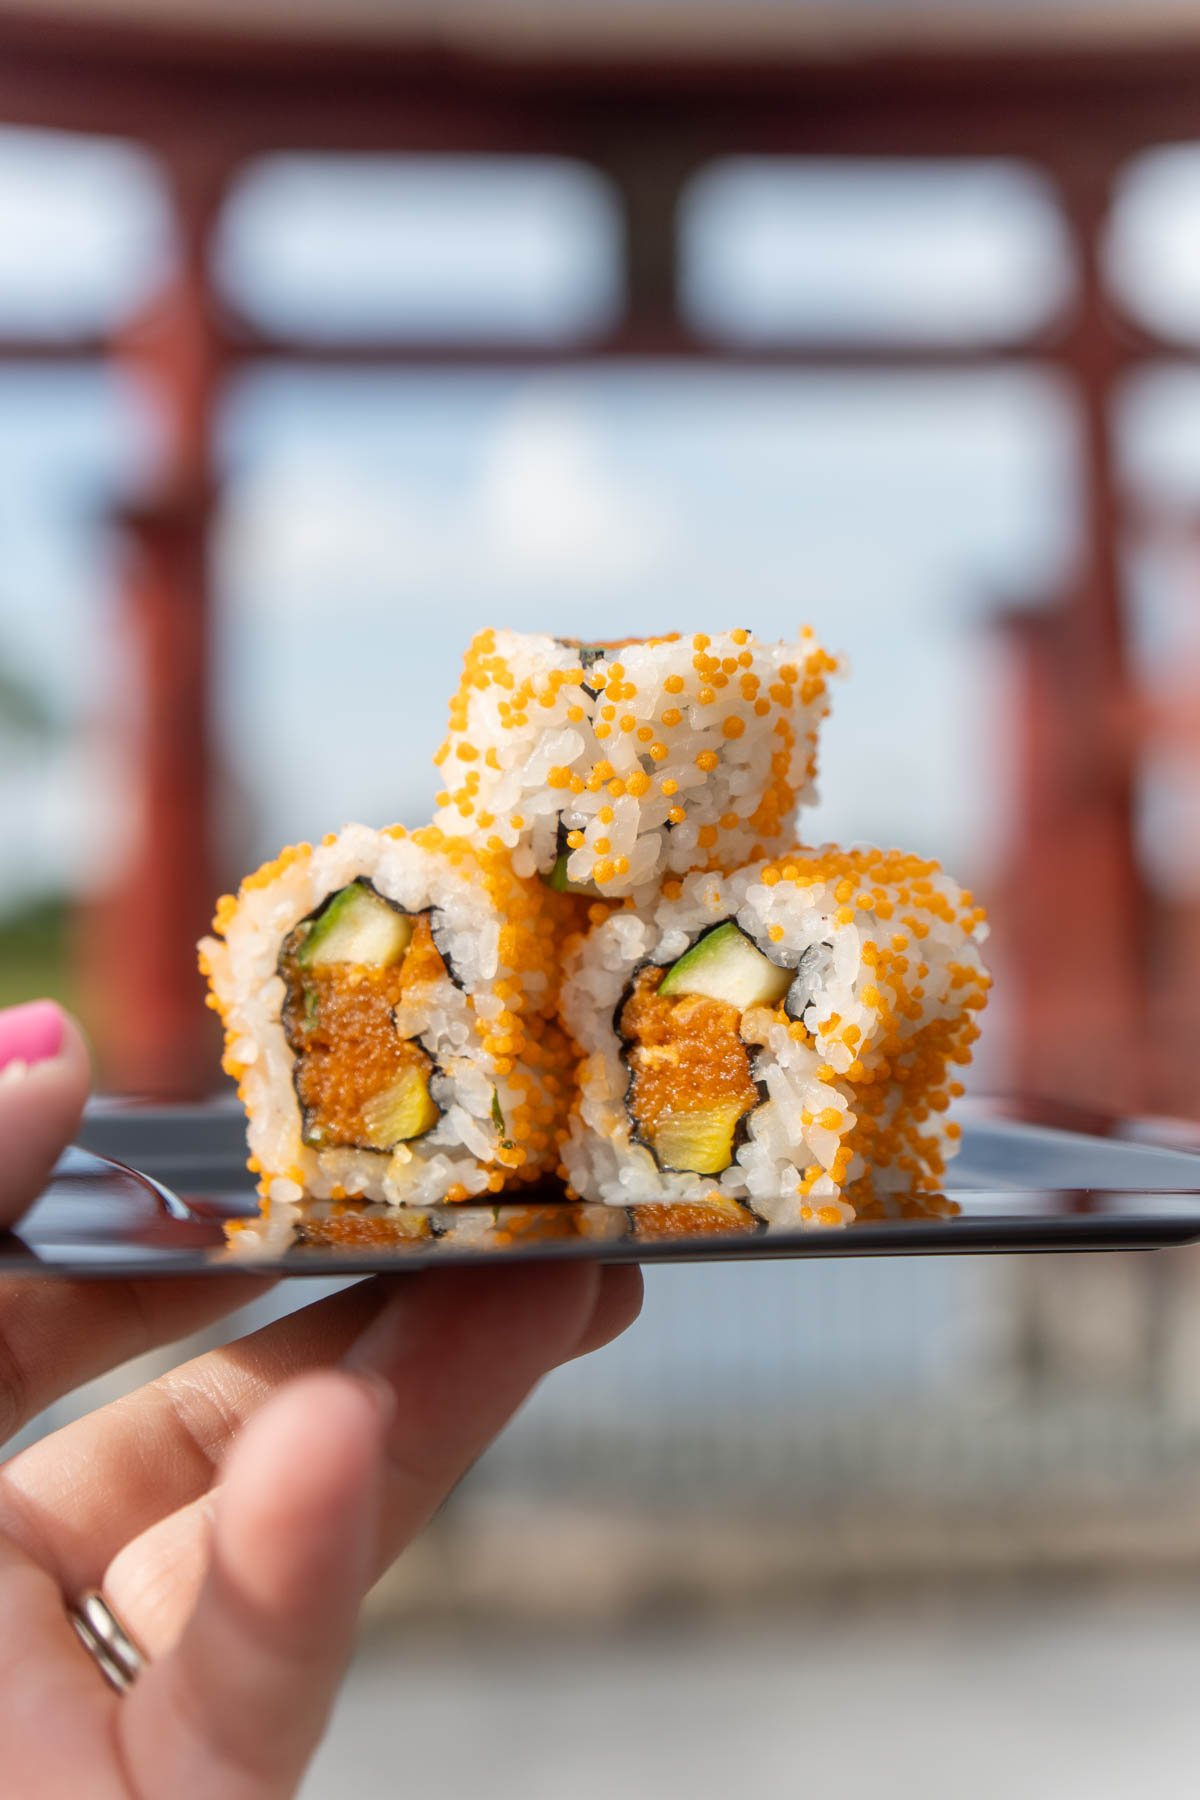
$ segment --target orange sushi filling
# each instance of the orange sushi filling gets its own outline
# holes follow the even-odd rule
[[[641,971],[617,1021],[630,1078],[626,1101],[638,1135],[655,1153],[662,1166],[702,1173],[717,1173],[733,1161],[733,1144],[738,1122],[758,1105],[762,1097],[752,1077],[749,1053],[740,1036],[741,1012],[729,1002],[695,994],[666,999],[657,992],[667,970],[653,965]],[[719,1117],[728,1127],[727,1151],[723,1131],[692,1153],[687,1146],[706,1127],[689,1123]]]
[[[427,1083],[435,1068],[432,1057],[417,1043],[400,1037],[393,1021],[394,1010],[412,986],[446,976],[446,966],[433,941],[427,915],[414,918],[412,939],[400,963],[390,967],[337,963],[304,968],[297,959],[301,936],[293,932],[279,963],[286,991],[282,1018],[286,1039],[296,1058],[294,1084],[304,1117],[306,1141],[316,1146],[372,1148],[371,1103],[397,1083],[407,1069],[416,1069]]]

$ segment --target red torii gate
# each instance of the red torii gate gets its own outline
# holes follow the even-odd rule
[[[0,120],[136,137],[159,157],[172,192],[182,256],[170,285],[148,313],[111,342],[0,341],[0,359],[122,358],[153,384],[169,430],[157,483],[122,520],[130,547],[125,607],[140,666],[141,702],[121,727],[132,734],[136,848],[86,932],[86,961],[104,1067],[113,1084],[149,1092],[197,1091],[210,1084],[213,1061],[191,950],[219,884],[213,851],[213,768],[208,724],[209,534],[216,501],[211,422],[229,371],[270,360],[334,367],[525,365],[662,357],[796,370],[978,370],[1009,363],[1046,368],[1069,380],[1080,406],[1085,553],[1052,615],[1010,622],[1009,639],[1024,672],[1016,763],[1022,824],[996,910],[1020,1017],[1018,1076],[1030,1087],[1132,1103],[1148,1034],[1148,993],[1140,958],[1148,919],[1133,848],[1132,797],[1137,747],[1117,555],[1126,522],[1113,470],[1111,402],[1124,372],[1156,358],[1194,355],[1117,317],[1100,275],[1100,249],[1114,176],[1129,157],[1151,144],[1200,135],[1200,38],[1071,48],[1070,44],[816,55],[804,44],[774,50],[748,31],[722,47],[598,42],[538,55],[528,39],[476,49],[411,41],[223,34],[148,24],[52,23],[0,8]],[[570,350],[497,342],[482,346],[378,341],[319,347],[264,335],[226,317],[211,287],[207,243],[224,194],[238,169],[267,150],[292,149],[559,154],[591,163],[612,178],[625,210],[628,308],[611,333]],[[1019,343],[918,347],[904,343],[770,348],[715,344],[690,329],[677,304],[674,215],[683,182],[709,160],[730,154],[901,157],[1009,156],[1032,162],[1055,184],[1075,245],[1081,288],[1069,317]],[[1064,891],[1082,898],[1069,931],[1052,927]],[[1119,1019],[1125,1048],[1118,1061],[1109,1040]]]

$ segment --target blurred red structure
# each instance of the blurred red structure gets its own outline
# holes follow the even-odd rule
[[[1101,248],[1114,177],[1129,157],[1151,144],[1200,135],[1200,39],[1056,40],[1051,5],[1033,43],[988,36],[959,49],[812,46],[800,31],[771,43],[762,13],[742,22],[731,8],[722,40],[689,31],[686,15],[647,8],[650,29],[533,38],[514,30],[466,45],[436,31],[321,38],[306,7],[304,31],[219,34],[153,24],[54,23],[0,8],[0,118],[136,138],[152,148],[171,178],[181,252],[173,283],[150,314],[114,343],[0,343],[1,358],[112,356],[131,360],[156,389],[171,431],[156,487],[123,522],[130,546],[127,606],[141,656],[143,703],[136,711],[137,849],[89,932],[89,959],[108,1079],[128,1089],[190,1091],[210,1083],[212,1064],[191,949],[219,884],[212,849],[213,776],[207,729],[207,544],[215,497],[210,431],[222,382],[236,366],[273,359],[347,367],[671,357],[796,369],[981,369],[1011,361],[1051,369],[1069,384],[1079,403],[1085,556],[1051,613],[1008,620],[1004,638],[1021,677],[1014,766],[1021,828],[996,907],[1019,1020],[1017,1077],[1029,1088],[1098,1101],[1196,1108],[1200,1084],[1170,1052],[1191,1049],[1184,1009],[1171,1009],[1165,1037],[1143,959],[1152,921],[1133,846],[1133,797],[1139,747],[1156,720],[1134,702],[1118,559],[1129,525],[1114,474],[1111,411],[1117,383],[1133,364],[1189,354],[1119,318],[1102,283]],[[322,348],[260,335],[222,316],[209,280],[208,239],[224,190],[249,158],[281,149],[562,154],[600,167],[617,186],[626,224],[627,310],[611,334],[571,350],[383,341]],[[714,158],[732,154],[899,157],[1017,156],[1042,170],[1059,193],[1082,276],[1073,312],[1025,342],[948,348],[880,343],[770,349],[716,345],[692,332],[676,304],[675,211],[684,180]],[[1159,992],[1200,980],[1200,948],[1192,931]],[[136,960],[110,952],[134,941]]]

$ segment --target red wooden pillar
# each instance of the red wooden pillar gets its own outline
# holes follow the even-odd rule
[[[1017,688],[1015,774],[1018,821],[1006,888],[997,910],[998,937],[1014,989],[1015,1077],[1027,1091],[1129,1109],[1141,1105],[1147,1082],[1149,996],[1145,960],[1147,911],[1134,840],[1135,735],[1130,729],[1132,691],[1120,570],[1122,515],[1114,467],[1113,405],[1123,365],[1119,337],[1106,300],[1099,258],[1109,197],[1109,175],[1083,163],[1065,171],[1064,200],[1076,244],[1082,286],[1067,353],[1079,407],[1081,524],[1080,564],[1061,604],[1051,613],[1005,620]]]
[[[220,349],[209,279],[209,241],[225,173],[205,163],[182,161],[167,171],[173,188],[178,239],[177,266],[165,291],[113,349],[123,367],[146,386],[162,435],[162,451],[152,489],[122,517],[127,546],[121,616],[133,673],[133,692],[112,725],[119,741],[131,836],[121,865],[84,927],[84,987],[103,1083],[110,1088],[155,1095],[203,1093],[218,1081],[215,1036],[195,968],[195,942],[210,918],[215,889],[213,857],[213,759],[210,732],[210,654],[209,529],[213,511],[212,426],[221,377]]]
[[[1135,685],[1130,667],[1121,562],[1126,546],[1126,516],[1116,470],[1115,409],[1125,365],[1118,324],[1107,295],[1102,259],[1115,171],[1106,156],[1086,156],[1068,172],[1063,199],[1076,242],[1081,288],[1073,345],[1082,437],[1082,565],[1068,604],[1064,696],[1077,698],[1068,706],[1071,822],[1076,858],[1079,924],[1093,961],[1089,984],[1104,1000],[1087,1002],[1100,1030],[1106,1020],[1111,1071],[1099,1096],[1126,1109],[1141,1103],[1146,1083],[1149,1044],[1148,899],[1138,860],[1135,833],[1136,738],[1128,727]]]
[[[1193,890],[1156,896],[1151,961],[1152,1010],[1150,1063],[1155,1077],[1149,1100],[1152,1110],[1200,1116],[1200,905]],[[1187,769],[1193,786],[1200,777],[1200,684],[1196,677],[1196,655],[1185,643],[1179,658],[1142,690],[1133,709],[1132,730],[1146,754],[1165,754]],[[1176,590],[1177,604],[1195,609],[1200,600],[1200,517],[1151,512],[1139,521],[1142,531],[1152,535],[1158,549],[1169,557],[1169,579]],[[1195,846],[1185,837],[1185,853],[1192,854]]]
[[[1114,886],[1111,822],[1095,805],[1095,760],[1105,751],[1094,738],[1094,697],[1075,696],[1078,650],[1069,613],[1059,608],[1046,612],[1010,614],[1001,621],[1012,686],[1011,724],[1016,739],[1010,766],[1015,796],[1016,831],[1008,866],[993,895],[996,959],[1012,1002],[1003,1009],[1011,1030],[1011,1082],[1023,1092],[1097,1105],[1127,1107],[1139,1105],[1145,1069],[1137,1047],[1143,997],[1129,997],[1135,956],[1120,889]]]

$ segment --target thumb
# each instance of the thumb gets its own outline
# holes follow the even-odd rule
[[[82,1034],[74,1020],[52,1001],[43,1000],[0,1010],[0,1143],[3,1147],[3,1167],[0,1173],[0,1230],[12,1224],[40,1193],[57,1159],[76,1131],[90,1084],[89,1056]]]
[[[383,1442],[392,1404],[389,1391],[373,1378],[324,1371],[293,1381],[261,1409],[235,1445],[215,1500],[210,1567],[192,1616],[175,1648],[146,1670],[117,1710],[118,1727],[136,1790],[151,1795],[187,1794],[190,1800],[272,1800],[293,1794],[316,1746],[350,1654],[359,1607],[371,1579],[378,1539],[384,1464]]]

